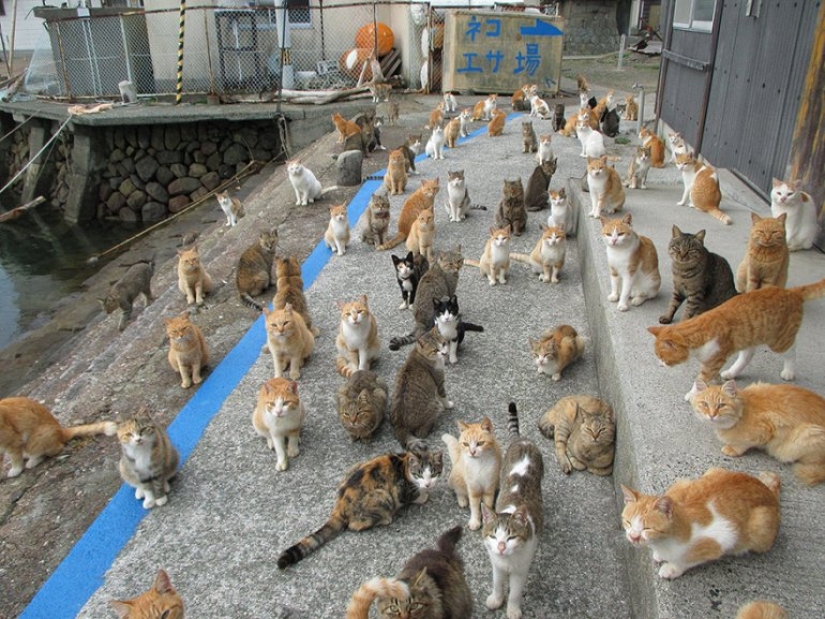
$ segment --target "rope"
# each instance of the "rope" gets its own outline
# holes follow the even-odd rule
[[[69,116],[41,149],[32,157],[29,160],[26,164],[5,186],[0,189],[0,194],[1,194],[12,185],[16,182],[16,181],[27,169],[52,143],[60,134],[65,127],[70,123],[73,117]]]
[[[183,85],[184,44],[185,20],[186,4],[186,0],[180,0],[179,19],[178,49],[177,60],[176,92],[175,105],[180,104],[182,99]]]

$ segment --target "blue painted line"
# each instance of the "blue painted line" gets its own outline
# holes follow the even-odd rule
[[[148,512],[134,496],[134,489],[124,484],[107,505],[37,593],[18,619],[73,619],[96,591],[102,586],[105,573],[134,534],[140,522]],[[266,338],[264,319],[262,315],[254,323],[238,343],[214,369],[168,427],[170,438],[179,451],[182,466],[191,454],[209,423],[222,407],[224,402],[257,360]],[[333,254],[322,239],[301,266],[305,289],[312,285]],[[382,181],[367,181],[348,204],[348,216],[352,226],[356,223],[366,208],[371,196],[381,185]]]

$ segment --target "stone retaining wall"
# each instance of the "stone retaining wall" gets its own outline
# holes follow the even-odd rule
[[[579,0],[575,2],[564,2],[561,8],[561,13],[565,19],[565,31],[564,56],[599,55],[619,51],[620,39],[616,18],[616,0]]]

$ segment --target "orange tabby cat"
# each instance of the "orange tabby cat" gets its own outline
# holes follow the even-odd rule
[[[711,468],[698,480],[679,479],[661,496],[647,495],[621,485],[625,503],[622,520],[627,539],[634,545],[647,544],[653,552],[653,560],[662,564],[658,572],[660,577],[670,579],[680,577],[686,570],[730,554],[739,555],[749,551],[766,553],[772,546],[780,526],[780,507],[779,503],[780,477],[774,473],[762,472],[758,478],[745,473],[729,471],[721,468]]]
[[[663,141],[656,134],[652,132],[646,127],[642,127],[639,133],[639,138],[643,147],[650,148],[651,167],[658,168],[663,168],[665,165],[664,161],[665,157],[665,149]]]
[[[338,301],[338,307],[341,312],[341,317],[339,333],[335,341],[339,356],[336,360],[337,369],[343,376],[348,377],[358,370],[369,370],[373,360],[378,358],[380,347],[377,324],[375,317],[369,310],[368,299],[367,295],[361,295],[358,300],[349,302]]]
[[[528,342],[538,373],[550,375],[553,381],[560,381],[562,370],[583,356],[584,350],[584,340],[571,325],[561,325],[553,329],[545,330],[537,341],[528,337]]]
[[[506,114],[500,110],[494,110],[492,119],[488,122],[488,135],[492,137],[502,136],[505,125]]]
[[[720,386],[697,381],[695,394],[690,402],[697,416],[714,428],[718,438],[725,443],[721,450],[724,455],[731,457],[741,456],[751,448],[760,448],[781,462],[794,463],[794,474],[805,485],[814,485],[825,481],[825,398],[809,390],[791,385],[774,385],[757,382],[739,390],[734,381],[728,381]]]
[[[774,352],[783,355],[784,363],[780,376],[785,380],[793,380],[795,376],[795,339],[802,322],[804,301],[825,297],[825,279],[815,283],[788,289],[768,287],[735,296],[719,306],[674,325],[648,327],[648,331],[655,336],[655,354],[665,365],[672,366],[685,362],[692,352],[700,359],[701,367],[698,379],[706,383],[713,381],[729,356],[739,350],[739,355],[732,367],[721,374],[723,379],[733,379],[749,364],[757,346],[765,344]],[[688,401],[696,392],[695,386],[684,398]]]
[[[305,409],[299,397],[297,383],[283,378],[272,378],[265,382],[259,391],[257,402],[252,418],[253,427],[258,434],[266,439],[268,448],[276,452],[277,459],[275,471],[284,471],[288,469],[289,459],[299,456],[300,433],[305,415]]]
[[[177,317],[164,319],[167,334],[170,341],[170,348],[168,354],[168,361],[172,368],[181,375],[181,388],[187,388],[193,384],[200,384],[202,380],[201,371],[209,365],[209,352],[205,338],[200,328],[190,320],[190,312],[186,310]]]
[[[788,613],[780,606],[772,602],[760,600],[748,603],[740,608],[735,619],[788,619]]]
[[[451,148],[455,148],[461,131],[461,121],[460,117],[455,117],[445,126],[445,139],[447,147]]]
[[[749,292],[770,285],[784,288],[787,282],[789,263],[789,251],[785,234],[785,226],[786,216],[783,212],[778,218],[763,218],[755,213],[751,213],[752,224],[747,249],[744,257],[737,270],[736,277],[736,288],[738,292]]]
[[[266,306],[263,310],[266,322],[267,344],[273,359],[275,377],[283,377],[288,364],[290,368],[289,377],[293,380],[300,379],[300,369],[314,350],[314,337],[300,313],[294,311],[291,304],[287,303],[283,309],[269,310]]]
[[[361,132],[361,128],[354,122],[344,119],[338,112],[332,114],[331,118],[338,132],[338,138],[337,143],[344,143],[346,139]]]
[[[584,108],[580,108],[577,112],[572,114],[567,120],[563,129],[559,132],[566,137],[575,137],[578,124],[582,119],[589,120],[589,114],[588,110]]]
[[[189,305],[195,304],[199,306],[203,304],[203,295],[211,292],[212,286],[211,278],[202,265],[197,246],[195,245],[190,248],[178,250],[179,261],[178,266],[178,286],[180,291],[185,294]]]
[[[718,177],[714,168],[693,158],[691,154],[684,153],[676,155],[676,165],[682,174],[684,185],[683,198],[676,204],[683,207],[687,202],[689,206],[709,214],[728,226],[732,223],[732,219],[719,208],[721,201],[721,193]]]
[[[115,422],[100,422],[63,428],[55,417],[45,406],[34,400],[24,397],[11,397],[0,400],[0,456],[7,454],[11,467],[8,472],[7,477],[15,477],[21,474],[26,459],[25,468],[32,469],[49,456],[55,456],[61,453],[66,443],[74,438],[102,434],[113,436],[117,430]]]
[[[628,94],[626,97],[626,104],[624,116],[624,120],[634,121],[638,121],[638,105],[635,100],[633,94]]]
[[[409,234],[413,224],[422,210],[433,208],[435,197],[439,190],[439,178],[431,180],[426,180],[422,181],[422,185],[405,201],[400,212],[397,225],[398,231],[394,237],[376,248],[378,250],[384,250],[391,249],[404,242]]]
[[[184,619],[184,603],[172,584],[164,569],[159,569],[151,588],[135,598],[124,600],[113,600],[108,602],[120,619]]]
[[[403,194],[406,188],[408,177],[406,171],[406,159],[402,150],[398,149],[390,152],[387,170],[384,177],[384,183],[390,195],[398,195]]]
[[[658,255],[654,244],[649,238],[636,233],[631,226],[632,218],[629,213],[621,219],[613,219],[601,218],[602,228],[602,239],[606,245],[607,259],[611,277],[611,291],[608,297],[609,301],[618,302],[617,309],[621,311],[628,311],[629,305],[638,306],[657,295],[661,284],[661,279],[658,267]]]
[[[300,314],[312,334],[317,337],[320,332],[313,324],[303,290],[302,268],[296,256],[291,256],[287,259],[276,258],[276,277],[277,291],[273,299],[273,310],[284,309],[287,304],[291,304],[294,311]]]
[[[590,217],[599,218],[604,213],[610,214],[621,210],[625,203],[625,193],[621,178],[614,168],[607,165],[607,155],[596,158],[587,156],[587,179],[591,203]]]
[[[560,271],[565,261],[567,243],[566,239],[565,224],[548,226],[542,225],[542,235],[529,255],[520,253],[510,253],[510,258],[514,261],[530,265],[535,273],[539,273],[539,281],[558,283]]]
[[[426,129],[432,129],[443,124],[444,118],[444,102],[442,101],[437,104],[435,109],[430,113],[428,125],[425,126]]]
[[[420,212],[417,218],[413,224],[406,240],[406,248],[415,255],[419,254],[424,255],[429,263],[434,262],[433,252],[433,248],[435,233],[435,220],[434,213],[432,208],[426,208]]]

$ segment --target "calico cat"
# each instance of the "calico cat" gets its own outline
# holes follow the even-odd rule
[[[807,193],[801,190],[798,182],[781,181],[775,178],[772,180],[771,201],[771,214],[776,218],[783,214],[787,217],[785,224],[787,245],[790,252],[811,248],[819,232],[816,209],[812,197]]]
[[[197,245],[193,245],[189,248],[177,250],[179,258],[178,265],[178,288],[186,296],[188,305],[195,304],[199,306],[203,305],[203,296],[212,291],[212,279],[201,263]]]
[[[387,190],[390,195],[400,195],[405,192],[408,178],[406,169],[407,167],[407,160],[404,153],[401,149],[390,151],[387,169],[384,178],[384,184]]]
[[[573,470],[586,471],[603,477],[612,474],[615,449],[615,423],[613,410],[608,404],[596,397],[581,395],[575,395],[562,398],[542,416],[539,422],[539,429],[544,436],[554,441],[557,459],[563,473],[570,474]]]
[[[123,331],[132,314],[134,300],[141,294],[147,307],[153,300],[150,285],[154,270],[154,261],[139,262],[132,265],[117,282],[112,285],[105,297],[97,299],[108,315],[117,309],[122,310],[118,324],[118,330]]]
[[[311,170],[304,166],[299,159],[293,159],[286,162],[289,180],[295,192],[296,198],[296,205],[305,207],[308,203],[312,203],[321,196],[322,192],[321,184]]]
[[[758,478],[745,473],[729,471],[721,468],[711,468],[700,478],[696,480],[679,479],[661,496],[646,495],[622,485],[625,504],[622,514],[622,521],[628,541],[635,546],[646,544],[653,550],[653,560],[662,564],[658,572],[661,578],[672,579],[681,576],[686,570],[731,554],[737,555],[749,552],[766,552],[771,548],[778,532],[780,521],[780,478],[774,473],[762,472]]]
[[[655,355],[667,366],[677,365],[687,360],[693,350],[702,364],[698,379],[706,383],[713,381],[730,355],[739,352],[736,362],[720,376],[726,380],[736,378],[751,360],[758,345],[766,345],[774,352],[784,356],[783,368],[780,375],[783,380],[793,380],[795,376],[795,339],[803,318],[804,301],[825,297],[825,279],[812,284],[787,289],[768,287],[735,296],[717,307],[675,325],[647,328],[655,338]],[[695,386],[685,397],[686,401],[695,394]]]
[[[447,198],[445,205],[449,218],[450,222],[459,222],[464,220],[468,212],[472,207],[465,179],[464,170],[458,170],[454,171],[448,171]]]
[[[340,113],[336,112],[331,115],[332,121],[338,134],[337,143],[342,144],[349,138],[360,133],[361,129],[357,124],[351,121],[344,119]]]
[[[434,126],[425,147],[425,151],[428,156],[433,159],[444,159],[443,152],[445,141],[444,128],[439,124]]]
[[[397,374],[388,417],[393,426],[395,436],[403,448],[407,448],[412,436],[422,440],[430,435],[440,412],[445,409],[449,410],[453,408],[453,402],[447,398],[445,387],[445,359],[448,354],[448,342],[434,329],[425,333],[418,338],[406,361]]]
[[[492,567],[492,591],[486,600],[486,607],[492,610],[499,608],[505,600],[505,588],[509,580],[509,595],[507,601],[507,619],[522,619],[521,605],[530,567],[543,530],[543,505],[541,487],[544,467],[541,453],[534,443],[520,434],[516,406],[512,401],[509,405],[508,425],[509,443],[501,465],[500,488],[494,512],[482,503],[482,536]]]
[[[265,438],[269,450],[275,450],[277,458],[275,471],[287,471],[289,464],[288,459],[299,456],[300,433],[305,415],[305,410],[299,396],[297,383],[283,378],[271,378],[264,383],[259,391],[257,403],[252,416],[252,423],[257,434]]]
[[[335,503],[330,517],[322,527],[281,553],[277,560],[278,569],[284,569],[300,561],[336,537],[345,530],[362,531],[378,525],[386,526],[392,523],[396,515],[401,508],[414,503],[422,504],[428,500],[430,490],[437,481],[442,471],[442,451],[421,450],[384,454],[356,465],[349,470],[338,487]]]
[[[557,158],[544,161],[535,167],[528,181],[524,199],[526,211],[538,211],[547,207],[548,203],[548,188],[557,167]]]
[[[526,226],[527,220],[527,214],[525,204],[523,184],[520,177],[513,181],[504,179],[503,190],[503,196],[496,210],[495,225],[499,228],[503,228],[509,224],[514,235],[520,237]]]
[[[143,509],[149,509],[167,504],[170,487],[169,480],[175,476],[179,462],[179,454],[170,440],[166,430],[155,423],[144,410],[135,417],[120,424],[116,430],[122,453],[119,465],[120,476],[124,482],[135,488],[135,499],[143,499]]]
[[[737,270],[736,277],[736,288],[738,292],[747,292],[771,285],[784,288],[787,282],[789,265],[789,251],[785,235],[785,228],[786,216],[783,212],[778,218],[763,218],[755,213],[751,213],[752,225],[746,252]]]
[[[707,250],[704,244],[705,230],[701,230],[695,234],[683,233],[675,224],[672,229],[672,238],[669,243],[668,250],[672,263],[673,294],[667,311],[659,317],[660,324],[670,324],[681,303],[686,300],[682,320],[689,319],[717,306],[731,298],[736,294],[733,275],[730,265],[723,257]]]
[[[400,287],[403,301],[398,309],[406,309],[413,306],[419,282],[422,276],[426,273],[429,268],[429,263],[424,255],[418,254],[417,255],[410,251],[404,258],[393,255],[391,256],[395,269],[397,281]]]
[[[556,103],[554,106],[553,131],[558,132],[563,130],[565,126],[566,122],[564,115],[565,111],[564,104],[560,103]]]
[[[201,371],[208,366],[210,357],[208,347],[204,336],[200,328],[191,321],[188,309],[176,317],[163,319],[166,326],[166,332],[170,342],[170,348],[167,356],[169,364],[181,377],[181,388],[188,388],[193,384],[200,384],[202,380]]]
[[[459,117],[455,117],[447,123],[444,133],[445,133],[445,138],[446,146],[451,149],[456,148],[458,138],[460,137],[461,129],[461,120]]]
[[[114,436],[118,430],[115,422],[101,422],[62,428],[58,420],[45,406],[34,400],[24,397],[0,398],[0,465],[4,452],[8,457],[11,466],[6,476],[13,477],[20,475],[24,467],[30,469],[38,465],[47,457],[61,454],[67,442],[74,438],[103,434],[107,436]]]
[[[498,283],[505,284],[510,265],[510,252],[511,232],[509,224],[501,228],[490,227],[489,232],[489,237],[486,242],[480,261],[464,260],[465,265],[478,266],[482,275],[486,277],[492,287]]]
[[[346,252],[346,247],[350,239],[350,231],[347,212],[347,204],[343,204],[330,207],[330,220],[324,237],[326,246],[339,256],[343,256]]]
[[[739,457],[752,448],[764,449],[769,455],[782,462],[793,463],[794,473],[799,481],[809,486],[825,482],[825,398],[809,390],[791,385],[774,385],[762,383],[754,383],[740,389],[731,379],[720,386],[697,381],[690,403],[697,417],[713,427],[717,436],[723,443],[722,454],[729,457]]]
[[[619,174],[612,167],[608,167],[606,155],[598,158],[587,157],[587,179],[591,202],[590,217],[599,218],[605,213],[610,214],[620,211],[625,203],[625,194]]]
[[[434,212],[432,207],[421,210],[411,227],[406,240],[406,248],[416,254],[425,255],[429,263],[433,261],[433,248],[436,229]]]
[[[238,198],[229,196],[227,191],[225,191],[216,193],[216,198],[227,219],[226,227],[233,227],[237,225],[239,219],[244,217],[245,213],[242,202]]]
[[[367,442],[371,441],[373,435],[382,422],[387,406],[389,392],[386,383],[374,372],[370,370],[357,370],[350,375],[346,381],[339,388],[336,395],[337,409],[340,423],[354,441],[358,440]]]
[[[636,152],[629,166],[623,185],[631,189],[647,189],[646,180],[648,172],[650,168],[650,147],[637,146]]]
[[[538,139],[538,144],[536,152],[536,157],[537,165],[541,165],[544,161],[550,161],[555,159],[552,147],[552,134],[541,134]]]
[[[276,258],[277,291],[273,299],[273,309],[277,310],[285,308],[287,304],[291,304],[294,311],[300,314],[304,322],[314,336],[318,336],[320,332],[313,324],[303,290],[303,283],[301,266],[296,257],[292,256],[286,259]]]
[[[538,153],[538,139],[535,130],[534,130],[532,121],[522,121],[521,125],[522,127],[522,135],[523,153]]]
[[[684,191],[682,199],[676,204],[682,206],[687,205],[709,214],[728,226],[732,223],[732,219],[719,208],[721,201],[721,192],[717,175],[715,169],[707,164],[697,161],[689,154],[681,154],[676,157],[677,168],[681,171],[684,184]]]
[[[542,226],[542,235],[530,255],[519,253],[511,253],[510,258],[514,261],[530,265],[535,273],[539,273],[539,281],[558,283],[560,271],[564,265],[566,254],[566,235],[564,226]]]
[[[661,279],[658,267],[658,256],[655,246],[650,238],[637,234],[631,227],[632,217],[629,213],[620,219],[599,218],[602,224],[601,235],[606,247],[608,264],[611,278],[611,291],[608,297],[609,302],[618,302],[617,309],[621,311],[627,311],[630,305],[638,306],[657,295],[661,284]]]
[[[439,178],[429,180],[424,180],[419,188],[410,195],[403,204],[398,218],[397,231],[396,235],[384,243],[377,246],[376,250],[387,250],[395,247],[406,240],[413,224],[422,210],[433,208],[435,198],[439,190]]]
[[[650,149],[651,157],[651,167],[658,168],[663,168],[665,165],[664,161],[665,157],[665,149],[664,144],[660,138],[646,127],[643,126],[640,130],[638,135],[642,146]]]
[[[476,121],[482,120],[485,121],[490,121],[493,111],[497,108],[497,94],[490,94],[487,98],[480,101],[474,105],[472,112],[471,120]]]
[[[274,367],[274,376],[279,378],[283,376],[288,365],[290,369],[289,376],[292,380],[300,379],[300,369],[313,352],[315,343],[313,334],[307,326],[301,314],[288,302],[283,309],[275,309],[271,311],[265,307],[263,311],[267,335],[267,347],[272,355]]]
[[[239,258],[236,276],[236,285],[240,300],[244,303],[260,311],[264,306],[251,298],[261,294],[268,289],[273,282],[272,273],[272,267],[279,240],[277,227],[261,231],[257,241],[243,252]]]
[[[754,601],[742,606],[737,613],[736,619],[788,619],[788,614],[782,607],[777,604],[767,601]]]
[[[336,359],[336,366],[340,374],[346,378],[358,370],[369,370],[372,362],[378,358],[380,347],[376,317],[369,310],[368,299],[366,295],[361,295],[357,300],[348,302],[338,301],[338,307],[341,313],[339,332],[335,342],[339,355]]]
[[[429,120],[427,125],[425,125],[425,129],[433,130],[437,127],[441,127],[443,125],[444,117],[444,102],[442,101],[437,104],[435,109],[431,112],[429,116]]]
[[[563,187],[557,190],[548,190],[549,201],[550,205],[550,212],[547,222],[547,226],[551,227],[555,226],[563,229],[567,237],[574,236],[575,226],[575,214],[574,210],[567,200],[566,189]]]
[[[491,137],[497,137],[503,135],[504,129],[505,127],[506,115],[503,111],[496,109],[493,113],[492,119],[488,122],[488,135]]]
[[[419,336],[429,331],[434,323],[434,302],[444,297],[449,297],[455,294],[460,270],[463,265],[463,257],[460,244],[457,248],[439,252],[435,261],[424,275],[420,278],[413,308],[415,324],[413,331],[405,336],[392,338],[389,345],[390,350],[399,350],[401,347],[415,342]]]
[[[624,120],[633,121],[638,121],[638,105],[635,100],[634,96],[631,93],[626,96],[626,103],[624,116]]]
[[[584,339],[578,335],[577,331],[571,326],[564,324],[552,329],[548,329],[543,332],[538,340],[528,338],[531,354],[539,374],[545,374],[551,376],[552,380],[559,381],[564,369],[582,357],[584,352]]]
[[[435,329],[448,343],[448,359],[451,364],[458,363],[457,352],[458,348],[463,341],[466,332],[484,332],[483,327],[472,323],[464,322],[461,316],[456,295],[434,300],[434,315]]]
[[[495,495],[498,488],[502,456],[501,450],[495,436],[491,420],[485,416],[480,423],[466,423],[458,420],[459,435],[458,439],[446,433],[441,437],[446,446],[452,464],[448,483],[455,493],[459,506],[463,508],[470,507],[470,519],[467,526],[473,531],[481,527],[481,510],[480,505],[482,501],[491,511],[494,506]]]
[[[396,578],[374,578],[363,584],[351,599],[347,609],[346,619],[367,619],[369,609],[374,599],[378,597],[378,618],[383,619],[468,619],[472,618],[473,604],[472,593],[465,579],[463,562],[454,549],[462,534],[461,527],[455,527],[440,536],[437,542],[437,549],[429,549],[419,552],[410,559]]]
[[[161,568],[157,573],[151,588],[138,596],[134,598],[123,600],[112,600],[108,603],[121,619],[184,619],[184,603],[180,596],[174,588],[168,574]]]
[[[362,242],[375,246],[380,245],[384,243],[389,226],[390,216],[390,202],[386,193],[376,193],[371,196],[367,211],[367,220],[366,224],[362,230],[361,237]]]
[[[408,174],[417,175],[419,174],[415,167],[415,157],[419,154],[421,147],[421,134],[409,134],[406,139],[405,143],[400,148],[404,154],[406,162],[406,169]]]

